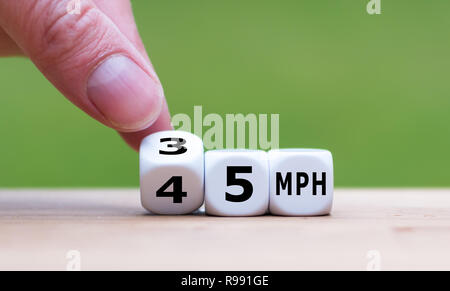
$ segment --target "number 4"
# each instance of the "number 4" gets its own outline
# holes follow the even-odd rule
[[[156,197],[172,197],[173,199],[173,203],[182,203],[182,199],[183,197],[187,197],[187,193],[182,191],[182,176],[173,176],[160,188],[156,191]],[[169,191],[165,191],[171,186],[169,185],[173,185],[173,188],[171,192]]]

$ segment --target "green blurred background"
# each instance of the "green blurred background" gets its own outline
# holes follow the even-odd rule
[[[382,15],[370,15],[366,11],[367,0],[252,1],[232,0],[180,0],[160,1],[134,0],[133,4],[139,29],[164,86],[172,113],[193,113],[193,105],[203,105],[203,113],[280,113],[280,147],[316,147],[329,149],[334,153],[336,185],[341,187],[404,186],[450,186],[450,33],[450,0],[382,0]],[[19,58],[0,59],[1,96],[0,101],[0,187],[121,187],[138,186],[138,155],[127,147],[116,133],[93,121],[63,98],[27,60]]]

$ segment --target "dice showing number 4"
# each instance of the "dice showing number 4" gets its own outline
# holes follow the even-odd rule
[[[204,152],[202,140],[193,134],[181,131],[163,131],[151,135],[147,137],[142,141],[140,151],[141,202],[144,208],[155,214],[188,214],[198,209],[202,204],[204,200]]]

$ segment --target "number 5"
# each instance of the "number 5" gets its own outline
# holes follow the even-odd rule
[[[226,201],[235,202],[243,202],[248,200],[252,196],[253,192],[253,186],[250,181],[240,178],[236,178],[236,173],[252,173],[252,166],[227,166],[227,186],[232,186],[236,185],[241,186],[243,190],[242,194],[238,195],[234,195],[226,192]]]

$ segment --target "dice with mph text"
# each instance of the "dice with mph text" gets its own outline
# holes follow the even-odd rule
[[[333,162],[331,153],[327,150],[305,149],[282,149],[278,150],[272,150],[268,152],[270,169],[270,204],[269,209],[271,214],[289,216],[312,216],[325,215],[330,213],[332,207],[334,182],[333,181]]]

